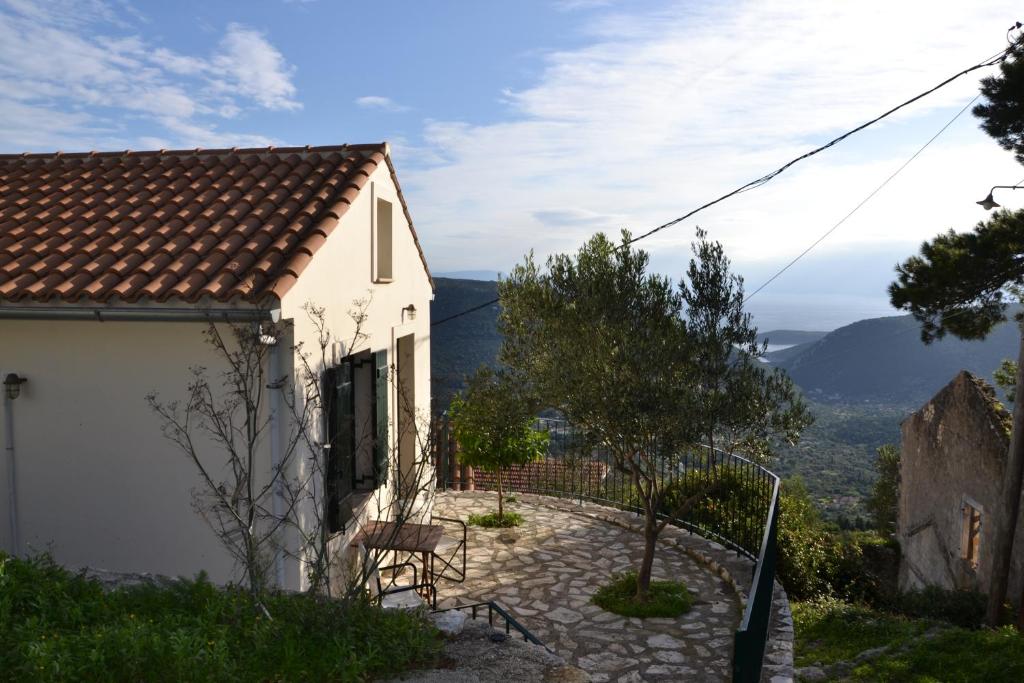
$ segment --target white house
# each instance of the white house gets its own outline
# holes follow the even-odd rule
[[[384,486],[416,458],[410,425],[429,412],[429,311],[434,287],[385,144],[324,147],[14,155],[0,156],[0,378],[7,378],[0,440],[5,446],[0,482],[0,548],[20,555],[48,551],[64,566],[190,576],[203,569],[217,582],[239,579],[238,569],[191,503],[199,481],[195,465],[161,435],[161,421],[144,400],[153,391],[166,400],[185,397],[191,366],[206,366],[213,377],[225,366],[203,337],[210,318],[255,324],[283,322],[267,357],[268,375],[303,379],[294,347],[317,348],[316,330],[303,308],[308,302],[325,308],[329,330],[339,340],[351,339],[355,325],[348,313],[356,299],[369,297],[363,341],[355,348],[333,343],[327,376],[345,372],[355,387],[350,414],[381,416],[387,449],[379,459],[335,448],[333,470],[339,478],[333,485],[332,515],[363,503],[359,493]],[[260,443],[258,466],[267,478],[296,425],[278,388],[267,402],[272,428]],[[301,589],[306,581],[300,561],[284,553],[277,558],[276,581],[284,588]],[[394,381],[378,381],[386,371]]]

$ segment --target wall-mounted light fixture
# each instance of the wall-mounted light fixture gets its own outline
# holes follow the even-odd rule
[[[989,193],[982,201],[975,202],[987,210],[991,210],[995,208],[999,208],[1001,205],[996,202],[993,197],[993,193],[995,189],[1019,189],[1024,188],[1024,185],[1016,185],[1012,186],[993,186]]]
[[[20,394],[21,384],[27,382],[27,379],[23,377],[19,377],[16,373],[9,373],[4,379],[3,383],[6,397],[11,400],[17,399]]]
[[[416,307],[412,304],[410,304],[402,309],[405,316],[409,321],[415,320],[416,316]]]

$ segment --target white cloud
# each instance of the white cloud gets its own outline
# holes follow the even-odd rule
[[[220,51],[213,60],[216,70],[226,76],[232,89],[269,109],[295,110],[301,108],[301,104],[294,98],[297,91],[291,79],[295,69],[288,65],[282,54],[260,32],[232,22],[222,42]]]
[[[101,0],[60,0],[45,3],[28,0],[10,0],[0,10],[0,147],[8,151],[121,147],[144,147],[158,139],[165,146],[181,147],[268,144],[275,141],[266,136],[222,130],[220,124],[252,109],[293,110],[301,107],[292,78],[295,70],[261,32],[233,23],[207,56],[180,54],[138,35],[136,25],[144,19],[124,0],[112,4]],[[163,128],[135,138],[129,131],[136,120]]]
[[[355,102],[359,107],[369,109],[376,109],[391,112],[401,112],[406,111],[410,108],[397,103],[389,97],[379,96],[364,96],[356,99]]]
[[[968,13],[955,5],[915,2],[822,3],[784,1],[697,5],[679,2],[665,9],[638,13],[635,5],[591,13],[580,47],[551,53],[534,86],[502,93],[509,110],[499,122],[429,121],[424,128],[426,149],[417,156],[435,160],[401,172],[434,269],[488,268],[505,271],[532,247],[541,255],[575,248],[603,222],[611,232],[624,224],[639,234],[755,178],[1003,48],[1006,3],[977,2]],[[643,243],[658,268],[678,274],[687,258],[695,224],[707,227],[742,267],[758,263],[780,264],[799,253],[904,161],[977,92],[977,78],[968,76],[883,123],[790,170],[765,187],[741,195]],[[910,245],[948,227],[969,228],[982,216],[973,203],[993,183],[1022,175],[1010,156],[982,134],[968,113],[952,129],[826,243],[850,249],[899,241]]]

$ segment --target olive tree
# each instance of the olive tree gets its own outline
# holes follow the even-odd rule
[[[637,573],[637,600],[647,599],[657,538],[670,519],[679,518],[719,485],[716,467],[694,477],[696,488],[689,496],[677,496],[666,473],[678,470],[687,454],[722,437],[732,446],[758,445],[765,454],[774,435],[794,440],[810,419],[789,378],[754,365],[754,330],[742,309],[742,281],[732,276],[721,246],[699,233],[687,276],[677,287],[669,278],[648,272],[648,254],[630,247],[630,235],[625,231],[618,246],[601,233],[593,237],[574,255],[555,255],[541,268],[531,255],[498,285],[502,308],[499,325],[504,337],[500,358],[528,394],[547,407],[559,410],[594,443],[610,453],[615,467],[628,474],[644,515],[644,549]]]
[[[524,383],[523,391],[560,412],[612,455],[614,466],[629,474],[644,513],[644,550],[637,573],[637,599],[647,599],[657,538],[666,523],[658,514],[665,504],[667,490],[660,473],[701,438],[694,422],[682,418],[695,412],[693,348],[682,316],[683,298],[668,278],[647,272],[648,254],[629,247],[626,232],[619,247],[601,233],[591,239],[574,255],[553,255],[542,271],[531,255],[498,285],[502,308],[498,324],[504,336],[500,359]]]
[[[766,351],[766,343],[757,343],[758,330],[753,326],[751,315],[744,310],[744,285],[743,278],[730,272],[730,263],[721,244],[708,239],[706,231],[697,228],[697,239],[692,246],[695,255],[679,285],[683,300],[688,335],[693,346],[696,369],[696,396],[705,445],[711,450],[720,445],[729,453],[739,450],[749,457],[762,462],[769,460],[779,442],[796,443],[802,431],[814,421],[792,380],[780,369],[770,367],[759,361]]]

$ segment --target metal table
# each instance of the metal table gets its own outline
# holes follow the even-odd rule
[[[385,550],[411,553],[420,555],[423,563],[424,580],[427,581],[430,555],[435,551],[444,533],[444,527],[439,525],[419,524],[408,522],[399,523],[395,522],[371,521],[353,540],[351,545],[356,546],[360,544],[369,549]],[[431,575],[428,582],[434,583]]]

